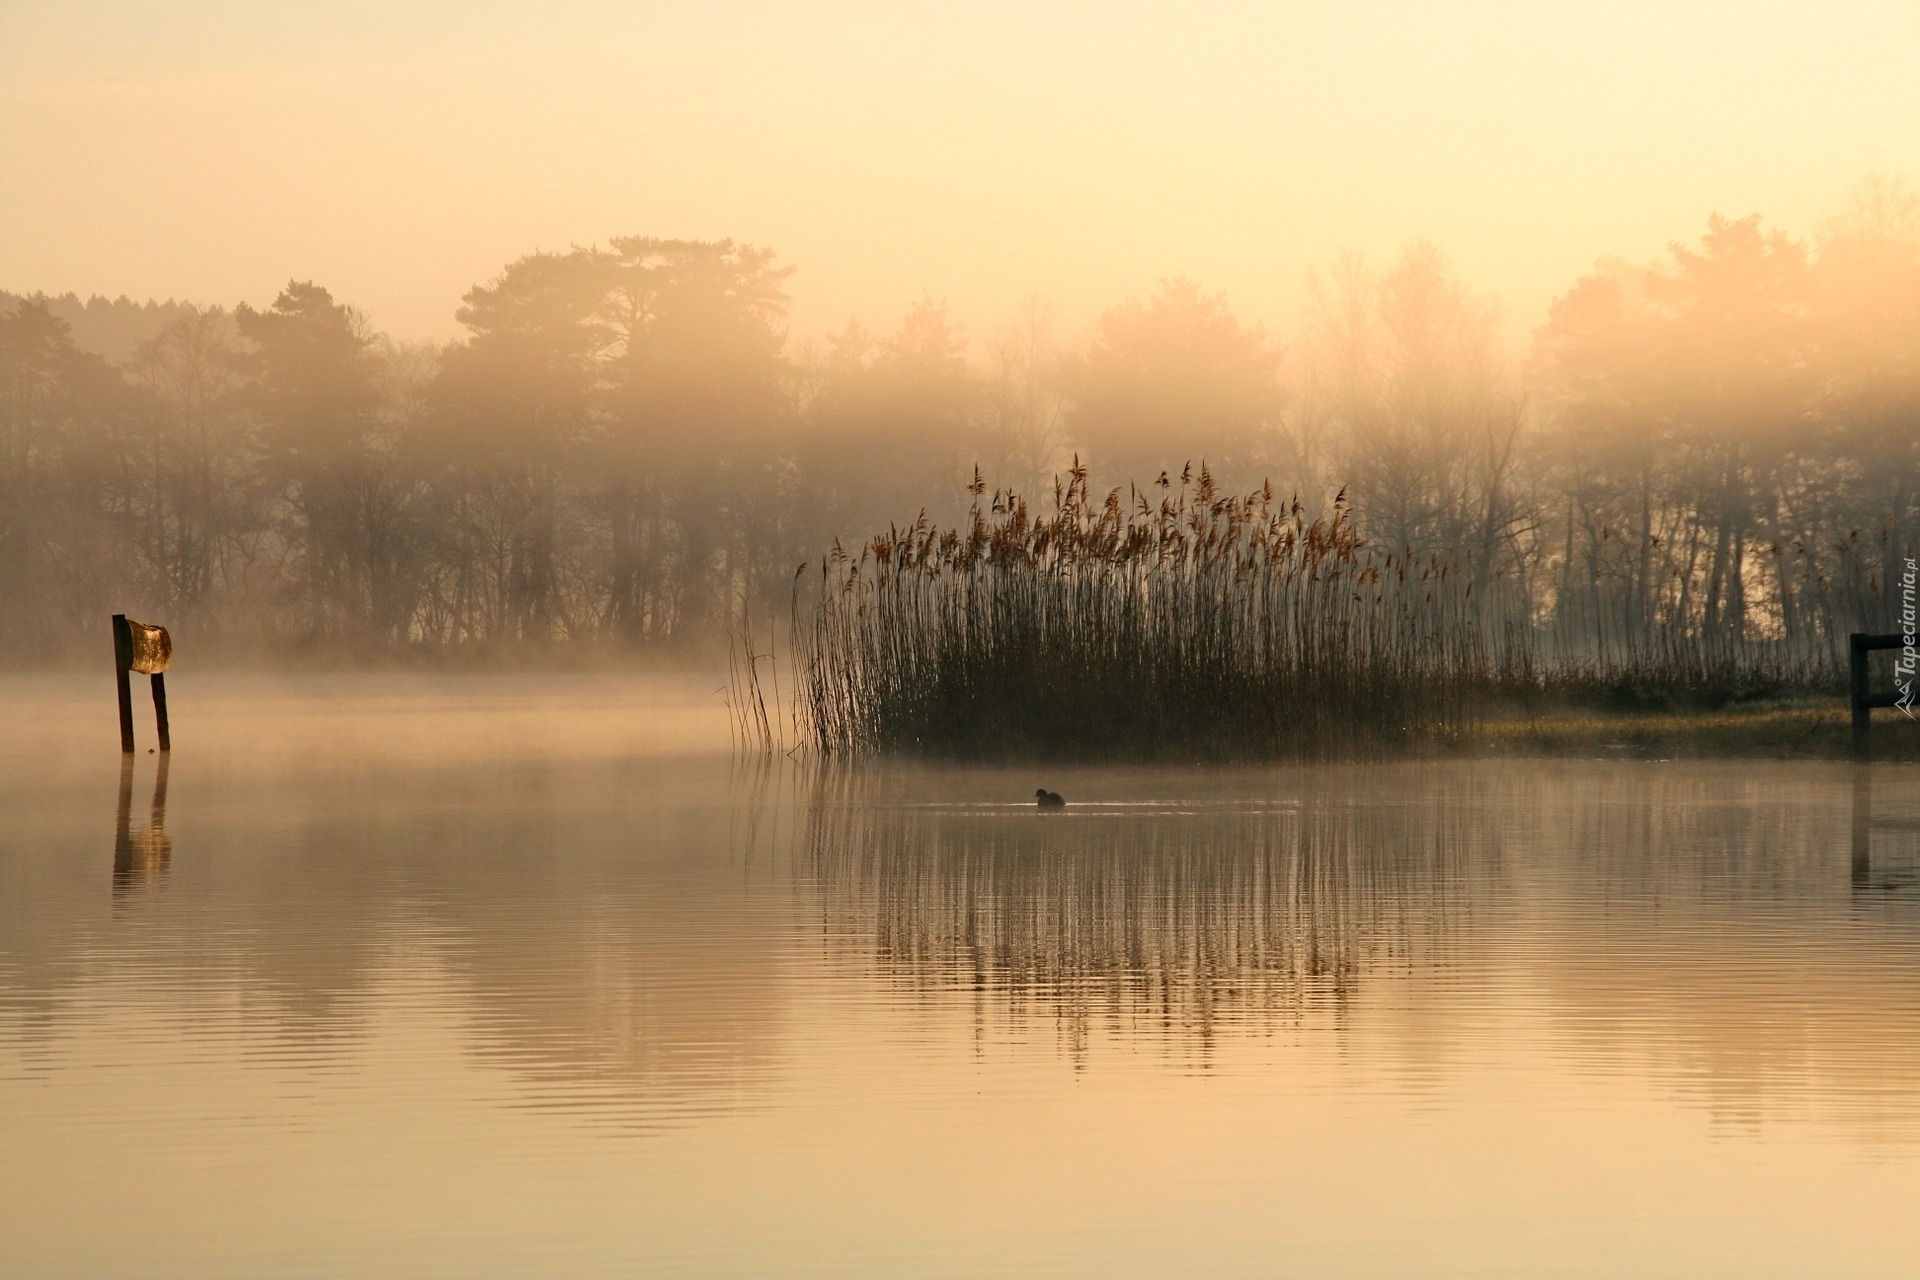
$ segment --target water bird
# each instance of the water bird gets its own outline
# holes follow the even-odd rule
[[[1037,807],[1041,809],[1057,809],[1064,808],[1066,803],[1064,799],[1060,794],[1041,788],[1036,790],[1036,799]]]

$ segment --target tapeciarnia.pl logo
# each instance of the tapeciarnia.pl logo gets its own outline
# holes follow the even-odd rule
[[[1895,662],[1895,683],[1900,696],[1896,704],[1910,719],[1920,719],[1915,713],[1916,635],[1916,559],[1909,556],[1902,579],[1902,611],[1900,617],[1903,646]]]

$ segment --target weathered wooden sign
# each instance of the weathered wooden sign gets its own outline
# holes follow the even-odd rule
[[[134,753],[135,745],[129,672],[149,675],[155,709],[158,749],[163,752],[170,752],[170,733],[163,674],[169,669],[172,652],[171,640],[165,628],[132,620],[117,613],[113,618],[121,736],[123,753]]]
[[[128,619],[127,624],[131,637],[132,653],[129,668],[132,672],[151,676],[162,674],[168,670],[172,652],[170,636],[165,628]]]

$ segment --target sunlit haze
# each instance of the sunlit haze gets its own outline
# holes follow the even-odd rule
[[[740,241],[769,248],[794,267],[792,333],[816,336],[855,317],[886,330],[920,297],[945,298],[975,343],[1008,320],[1029,292],[1054,300],[1069,328],[1170,276],[1189,276],[1279,333],[1292,328],[1305,271],[1351,248],[1382,262],[1416,236],[1438,243],[1467,283],[1499,299],[1508,334],[1522,338],[1577,276],[1602,254],[1648,262],[1718,212],[1808,234],[1864,173],[1920,173],[1920,10],[1907,3],[1506,5],[492,4],[15,3],[0,5],[0,289],[268,304],[288,278],[314,279],[399,338],[449,338],[460,295],[523,254],[633,234]]]
[[[0,1278],[1155,1276],[1905,1276],[1920,1249],[1920,173],[1920,0],[1206,3],[0,0]]]

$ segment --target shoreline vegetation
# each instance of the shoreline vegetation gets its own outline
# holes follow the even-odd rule
[[[1663,759],[1766,758],[1846,761],[1851,755],[1851,721],[1843,696],[1838,695],[1721,708],[1650,712],[1613,713],[1565,706],[1530,716],[1488,720],[1463,747],[1466,753],[1486,756]],[[1872,756],[1876,762],[1920,762],[1920,725],[1907,722],[1896,713],[1878,712],[1875,721]]]
[[[1847,739],[1844,630],[1802,631],[1800,639],[1728,634],[1678,611],[1634,637],[1569,634],[1538,618],[1524,580],[1491,558],[1392,551],[1369,543],[1355,528],[1342,490],[1329,518],[1309,519],[1298,499],[1280,500],[1270,483],[1246,495],[1221,494],[1205,465],[1098,498],[1078,461],[1037,517],[1019,494],[987,491],[977,471],[965,526],[892,528],[852,552],[840,545],[794,578],[794,729],[800,742],[823,755],[904,754],[971,760],[1006,758],[1220,761],[1488,751],[1841,755]],[[731,693],[743,744],[784,742],[757,680],[758,664],[744,653],[737,659]],[[1675,580],[1655,594],[1685,600],[1686,583]],[[1883,735],[1895,754],[1913,751],[1898,735]]]

